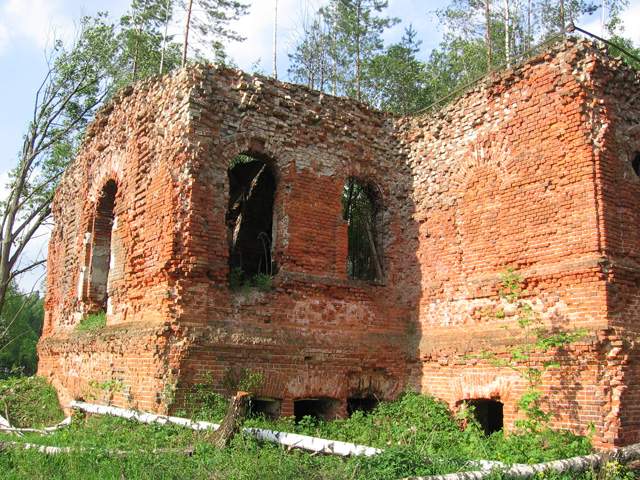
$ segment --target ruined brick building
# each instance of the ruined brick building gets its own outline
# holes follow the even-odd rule
[[[54,383],[63,401],[87,396],[93,382],[116,381],[112,401],[118,405],[164,412],[180,402],[185,389],[209,375],[220,392],[242,369],[263,374],[256,396],[270,414],[338,415],[413,388],[437,396],[454,408],[464,400],[474,401],[492,423],[510,426],[518,416],[517,401],[527,385],[516,372],[477,358],[487,349],[499,356],[515,341],[512,316],[487,315],[498,303],[499,274],[511,265],[526,278],[528,301],[550,326],[588,329],[587,337],[553,354],[563,365],[544,374],[543,387],[555,425],[583,432],[593,423],[598,444],[608,446],[640,441],[640,365],[639,361],[640,303],[640,80],[637,74],[589,42],[569,40],[526,63],[487,79],[443,110],[405,117],[381,113],[356,102],[227,68],[195,66],[127,88],[97,115],[78,157],[66,172],[53,202],[55,225],[49,248],[45,328],[39,347],[39,373]],[[368,220],[360,236],[352,235],[344,206],[345,191],[355,185]],[[89,333],[75,328],[87,314],[106,309],[106,327]],[[235,287],[252,280],[258,287]]]

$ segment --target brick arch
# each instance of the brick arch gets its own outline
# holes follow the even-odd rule
[[[497,144],[489,139],[479,139],[471,145],[468,145],[463,157],[455,166],[455,171],[451,177],[450,186],[451,193],[458,199],[464,195],[467,189],[468,184],[472,180],[474,172],[481,168],[492,169],[506,184],[510,181],[512,177],[510,165],[513,163],[506,146]]]
[[[519,376],[514,374],[508,375],[493,373],[479,374],[469,373],[463,373],[450,380],[449,384],[454,407],[455,406],[466,400],[481,399],[499,399],[505,404],[513,399],[514,391],[517,384],[521,380]]]
[[[115,180],[109,179],[103,185],[93,205],[89,229],[85,235],[85,253],[83,263],[84,286],[82,295],[86,305],[86,309],[90,312],[99,311],[107,311],[110,298],[109,286],[112,275],[112,265],[114,261],[114,236],[113,232],[117,226],[116,208],[118,185]]]
[[[283,167],[283,158],[287,158],[287,154],[285,149],[270,140],[257,135],[242,134],[238,134],[231,139],[223,143],[219,150],[218,158],[224,162],[224,168],[228,169],[230,163],[237,155],[244,154],[249,154],[264,161],[270,166],[278,184],[281,179]]]

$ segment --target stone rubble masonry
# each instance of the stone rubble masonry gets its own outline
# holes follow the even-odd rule
[[[554,425],[585,434],[593,424],[596,444],[605,448],[640,441],[640,207],[640,180],[630,164],[640,148],[640,78],[589,41],[570,39],[528,62],[487,79],[443,110],[403,118],[381,113],[356,102],[224,67],[197,65],[126,88],[97,115],[78,156],[65,175],[53,202],[55,225],[49,248],[45,326],[39,346],[39,372],[55,385],[63,402],[95,396],[118,405],[163,412],[180,404],[188,387],[211,376],[222,393],[227,379],[244,369],[264,374],[258,396],[281,399],[281,414],[291,416],[295,399],[326,397],[340,400],[339,414],[346,414],[346,399],[371,394],[390,400],[409,388],[435,395],[456,409],[463,400],[485,398],[503,401],[506,427],[522,416],[516,405],[527,385],[518,373],[478,358],[482,351],[505,357],[507,347],[521,341],[512,313],[497,319],[499,274],[511,265],[526,278],[527,299],[550,327],[588,329],[587,338],[533,362],[555,358],[562,366],[547,370],[541,383]],[[228,200],[228,164],[237,154],[249,152],[269,159],[276,176],[273,257],[279,266],[271,291],[232,292],[228,287],[228,244],[225,217]],[[347,226],[341,211],[341,191],[350,175],[375,183],[384,204],[379,232],[385,278],[378,284],[350,279],[346,272]],[[111,245],[107,326],[94,332],[77,332],[75,326],[96,307],[86,289],[91,280],[92,241],[99,197],[109,179],[117,184]],[[118,388],[95,388],[109,381]]]

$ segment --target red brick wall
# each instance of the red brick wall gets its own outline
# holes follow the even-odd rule
[[[282,414],[292,414],[294,399],[326,396],[340,400],[343,413],[347,397],[369,393],[391,399],[408,387],[431,393],[456,407],[462,399],[496,398],[504,402],[508,427],[518,416],[516,405],[526,385],[513,370],[497,368],[474,358],[488,349],[503,358],[508,347],[521,341],[513,314],[500,319],[491,312],[508,306],[498,296],[499,275],[508,267],[517,268],[526,279],[526,299],[550,328],[587,328],[589,335],[566,352],[552,352],[564,366],[546,372],[542,385],[556,425],[584,432],[591,422],[597,427],[596,442],[608,446],[637,439],[640,392],[629,385],[637,378],[634,333],[638,283],[634,203],[640,183],[627,163],[640,138],[635,118],[637,82],[589,44],[569,42],[525,64],[486,81],[447,108],[413,117],[394,118],[347,100],[223,68],[197,66],[128,90],[99,115],[79,156],[63,180],[54,203],[56,226],[50,246],[45,335],[39,346],[41,374],[50,377],[65,399],[93,394],[90,384],[116,378],[120,387],[110,401],[159,411],[182,399],[186,388],[211,374],[217,390],[223,391],[225,374],[245,368],[265,375],[258,395],[282,399]],[[278,266],[271,291],[230,291],[227,242],[228,163],[241,152],[266,158],[276,177],[273,256]],[[116,278],[105,330],[83,335],[73,330],[88,308],[78,290],[91,241],[86,242],[98,195],[108,178],[118,182],[115,238],[122,252],[122,275]],[[344,183],[351,175],[374,183],[382,193],[381,244],[384,280],[377,283],[357,281],[346,276],[347,226],[342,217],[340,197]],[[617,93],[631,92],[621,101]]]
[[[399,121],[413,173],[415,216],[420,231],[418,255],[422,274],[422,293],[419,305],[419,325],[421,370],[415,382],[424,390],[446,400],[453,407],[463,399],[494,398],[505,403],[505,421],[509,426],[518,415],[517,402],[526,386],[520,375],[507,368],[501,369],[483,364],[473,357],[490,350],[500,355],[521,336],[514,317],[497,318],[492,312],[505,303],[497,294],[500,273],[512,266],[526,279],[526,298],[549,327],[561,329],[588,328],[591,336],[576,348],[579,364],[545,376],[542,388],[554,414],[553,424],[585,432],[590,422],[596,424],[598,443],[618,441],[619,432],[606,419],[617,406],[619,391],[612,390],[606,376],[616,377],[622,371],[616,365],[602,365],[606,349],[600,337],[608,326],[608,300],[607,273],[603,264],[604,236],[593,146],[602,132],[592,105],[599,99],[592,74],[601,57],[591,46],[580,44],[554,51],[479,86],[456,103],[436,113]]]

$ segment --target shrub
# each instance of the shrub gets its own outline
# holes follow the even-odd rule
[[[34,377],[13,377],[0,381],[0,409],[3,416],[7,414],[13,427],[39,427],[52,425],[62,420],[64,415],[58,401],[55,389],[42,377],[32,376]]]
[[[81,332],[94,331],[104,328],[106,325],[106,312],[99,312],[97,313],[89,314],[85,316],[77,326],[76,330]]]

